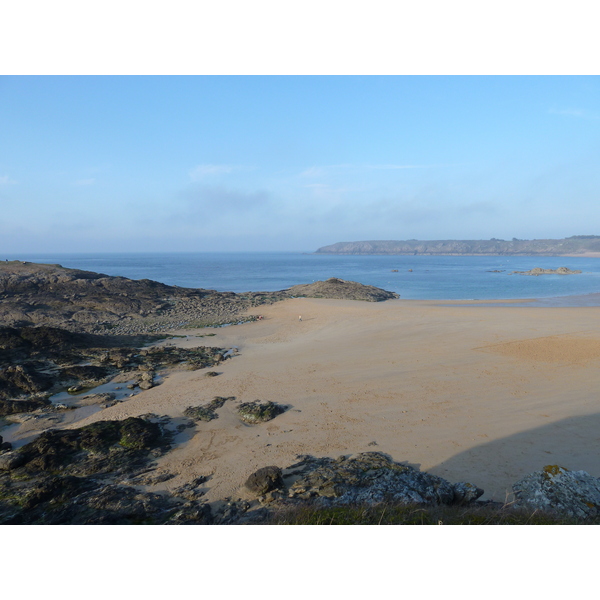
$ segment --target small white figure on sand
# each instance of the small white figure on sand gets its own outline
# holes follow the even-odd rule
[[[302,321],[302,318],[300,314],[299,319],[299,321]]]

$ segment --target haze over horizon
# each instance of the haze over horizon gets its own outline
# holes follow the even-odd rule
[[[593,76],[190,76],[186,77],[0,76],[0,160],[1,250],[6,253],[141,251],[310,251],[335,242],[364,240],[521,239],[557,238],[598,233],[600,174],[596,168],[600,147],[600,80]]]

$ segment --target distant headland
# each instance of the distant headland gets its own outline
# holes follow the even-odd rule
[[[514,238],[510,241],[493,238],[489,240],[420,240],[392,241],[388,240],[345,242],[340,242],[319,248],[316,253],[329,254],[426,255],[522,255],[545,256],[591,256],[600,257],[600,236],[592,235],[577,235],[562,239],[539,239],[527,240]]]

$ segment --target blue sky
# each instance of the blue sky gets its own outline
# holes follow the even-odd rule
[[[309,251],[333,242],[373,239],[439,239],[538,238],[600,233],[600,79],[595,76],[121,76],[1,76],[0,81],[0,249],[9,252],[51,252],[265,250]]]

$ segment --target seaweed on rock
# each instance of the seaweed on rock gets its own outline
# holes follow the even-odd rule
[[[278,404],[271,401],[263,402],[258,401],[243,403],[238,407],[238,414],[241,420],[248,424],[252,424],[270,421],[280,414],[286,411],[287,407]]]

